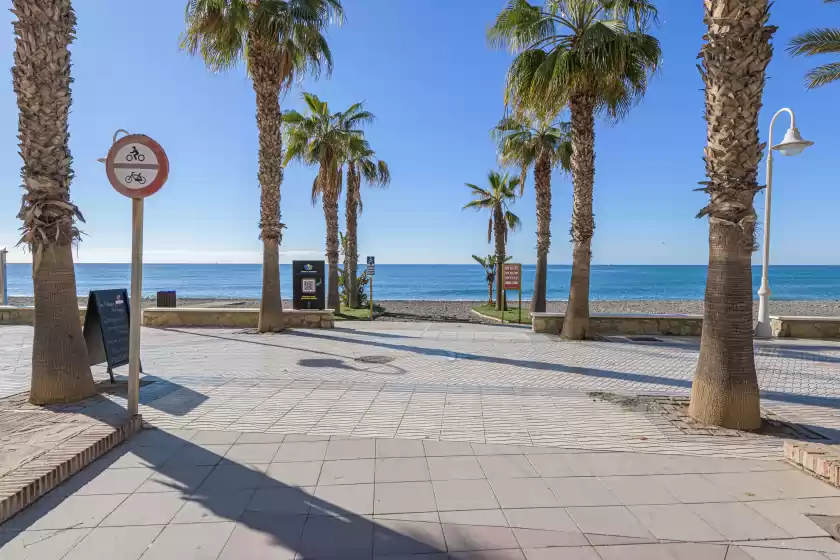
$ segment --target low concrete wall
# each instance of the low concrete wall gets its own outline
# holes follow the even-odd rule
[[[0,325],[34,325],[34,307],[24,307],[0,306]],[[86,308],[79,307],[80,322],[84,323]]]
[[[197,308],[176,307],[178,308],[148,308],[144,310],[143,324],[147,326],[166,327],[216,327],[239,328],[254,328],[258,327],[259,309]],[[334,328],[333,310],[284,310],[283,314],[285,326],[291,328]]]
[[[825,339],[840,338],[840,317],[790,316],[771,316],[771,328],[773,337],[786,337],[816,339]]]
[[[641,314],[591,314],[590,319],[591,334],[608,335],[665,335],[700,336],[702,328],[702,315],[663,315]],[[564,313],[531,313],[533,332],[557,334],[561,332],[564,319]]]

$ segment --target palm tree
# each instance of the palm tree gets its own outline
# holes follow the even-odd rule
[[[72,248],[81,235],[75,224],[76,219],[84,221],[81,212],[71,200],[69,189],[73,174],[68,143],[68,118],[71,102],[71,70],[69,44],[74,40],[76,19],[70,0],[50,0],[39,2],[28,0],[14,0],[12,10],[18,19],[13,23],[16,42],[12,75],[19,111],[19,146],[23,164],[21,175],[24,192],[19,217],[23,222],[21,243],[26,244],[33,254],[33,276],[35,313],[31,380],[29,400],[36,405],[80,400],[96,393],[79,318]]]
[[[537,262],[534,289],[530,307],[530,312],[544,312],[546,308],[547,270],[547,258],[550,246],[551,204],[551,169],[558,165],[566,172],[571,171],[571,162],[572,148],[570,124],[530,114],[519,113],[513,116],[502,119],[493,131],[498,143],[500,160],[503,165],[519,166],[521,172],[520,183],[520,196],[523,190],[528,169],[534,166],[537,222]]]
[[[650,24],[656,21],[657,10],[650,0],[545,0],[543,7],[529,4],[526,0],[511,0],[488,33],[491,44],[509,47],[517,55],[508,71],[505,102],[516,111],[535,110],[554,115],[567,103],[570,111],[573,146],[571,162],[574,193],[571,234],[574,242],[573,263],[569,300],[562,333],[563,338],[580,340],[587,337],[589,325],[589,292],[591,243],[594,232],[593,193],[595,170],[594,127],[596,114],[605,114],[615,120],[624,116],[646,91],[650,75],[660,64],[661,52],[658,40],[646,33]]]
[[[322,201],[326,225],[326,254],[329,266],[327,307],[339,314],[340,304],[338,277],[339,245],[338,236],[338,203],[343,183],[342,170],[343,164],[347,161],[352,139],[361,137],[360,126],[372,120],[373,115],[365,110],[360,102],[343,112],[330,113],[328,104],[312,93],[304,93],[303,97],[309,110],[306,116],[294,111],[289,111],[283,114],[283,122],[287,125],[285,131],[287,150],[283,166],[294,160],[307,165],[318,165],[318,173],[312,187],[312,201],[314,205],[320,195]],[[348,253],[353,251],[348,242]]]
[[[288,91],[294,81],[308,73],[317,76],[324,66],[329,73],[332,69],[332,55],[322,31],[331,21],[340,22],[344,15],[340,0],[187,0],[187,28],[182,40],[182,48],[193,55],[200,54],[209,69],[215,72],[229,69],[244,61],[252,81],[256,96],[256,118],[259,135],[259,163],[258,178],[261,188],[259,229],[263,247],[263,272],[259,332],[279,331],[284,328],[279,272],[279,250],[284,226],[281,221],[280,188],[283,179],[280,96]]]
[[[507,173],[503,175],[495,171],[491,171],[488,176],[489,188],[485,189],[466,182],[467,187],[471,189],[474,199],[463,207],[465,208],[486,209],[490,211],[490,217],[488,227],[488,243],[495,238],[495,253],[496,263],[505,263],[506,242],[509,230],[517,230],[521,225],[520,219],[508,209],[508,205],[516,199],[516,189],[520,183],[520,178],[510,177]],[[496,281],[496,310],[504,310],[505,306],[503,292],[503,285],[502,281]]]
[[[764,146],[759,139],[758,123],[767,68],[772,56],[771,38],[776,29],[766,25],[769,17],[769,0],[705,0],[705,17],[708,27],[701,53],[705,92],[707,139],[705,158],[707,179],[702,190],[710,194],[710,202],[697,217],[709,216],[709,257],[700,354],[691,392],[690,415],[704,423],[751,430],[760,426],[759,392],[754,361],[752,323],[753,300],[751,258],[755,245],[755,223],[754,196],[761,189],[756,180]]]
[[[356,270],[358,266],[358,218],[363,209],[361,197],[361,185],[362,181],[371,186],[387,186],[390,182],[390,172],[387,163],[376,158],[376,154],[361,136],[351,136],[346,163],[347,165],[346,216],[347,248],[344,255],[345,270],[350,272],[344,276],[347,280],[348,306],[354,308],[359,307]]]
[[[493,305],[493,289],[497,271],[495,255],[489,255],[486,257],[479,257],[476,255],[472,255],[472,258],[484,268],[485,276],[488,286],[488,305]],[[511,261],[512,257],[507,255],[505,262]]]
[[[795,37],[791,41],[787,51],[794,55],[801,55],[810,56],[820,54],[835,54],[840,53],[840,28],[821,28],[808,31]],[[832,62],[820,66],[807,73],[808,88],[813,89],[840,80],[840,62]],[[825,4],[840,3],[840,0],[823,0]]]

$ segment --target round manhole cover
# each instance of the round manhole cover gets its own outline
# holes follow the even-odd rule
[[[393,357],[382,355],[370,355],[368,356],[362,356],[355,359],[355,361],[364,363],[373,364],[384,364],[392,362],[394,359]]]

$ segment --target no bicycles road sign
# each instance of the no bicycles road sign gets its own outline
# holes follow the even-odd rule
[[[121,138],[113,144],[108,153],[105,163],[108,178],[114,189],[125,196],[136,199],[147,197],[157,192],[167,180],[169,169],[169,161],[163,149],[156,141],[145,135],[133,134]]]

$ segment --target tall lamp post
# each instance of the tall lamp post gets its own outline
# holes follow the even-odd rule
[[[814,143],[802,138],[795,124],[795,116],[792,110],[788,108],[783,108],[775,114],[771,122],[768,143],[771,147],[768,151],[767,159],[765,215],[764,220],[763,253],[761,286],[758,291],[759,299],[759,306],[758,319],[755,330],[755,337],[764,338],[772,336],[769,314],[769,297],[771,293],[768,280],[770,228],[772,186],[773,151],[777,150],[784,156],[797,156]],[[772,140],[773,126],[777,118],[786,111],[791,117],[791,125],[781,143],[774,145]]]

